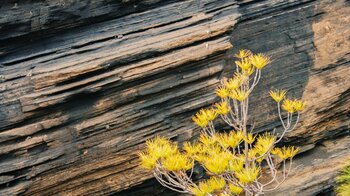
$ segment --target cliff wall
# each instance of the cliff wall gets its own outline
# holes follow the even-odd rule
[[[199,108],[212,105],[216,98],[213,91],[222,77],[228,77],[233,73],[232,54],[239,49],[245,48],[257,52],[265,52],[272,56],[273,62],[263,72],[262,80],[252,98],[251,111],[257,132],[280,126],[273,103],[268,96],[269,88],[285,88],[293,96],[302,98],[308,102],[308,106],[296,131],[289,134],[282,143],[300,146],[302,151],[297,158],[290,178],[275,195],[310,195],[325,194],[332,189],[336,172],[350,155],[350,62],[350,3],[344,0],[238,0],[165,0],[78,0],[24,1],[2,0],[0,4],[0,195],[169,195],[173,194],[159,186],[149,173],[138,167],[137,153],[144,147],[144,141],[156,135],[162,135],[180,142],[194,138],[198,135],[198,129],[189,119]]]

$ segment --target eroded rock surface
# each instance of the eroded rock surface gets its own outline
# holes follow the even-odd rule
[[[0,195],[107,195],[177,195],[159,186],[149,173],[138,167],[137,154],[144,146],[144,141],[156,135],[162,135],[181,142],[196,137],[198,130],[189,118],[200,108],[211,105],[216,99],[213,91],[221,78],[233,74],[232,53],[244,47],[257,52],[266,52],[273,57],[273,62],[263,73],[263,79],[253,96],[251,106],[252,120],[258,132],[280,127],[273,104],[266,92],[271,88],[286,88],[292,96],[301,97],[308,102],[308,107],[302,116],[298,130],[288,135],[282,143],[300,146],[303,151],[296,160],[297,169],[293,171],[290,178],[276,194],[287,195],[313,195],[332,189],[335,174],[349,154],[350,58],[350,26],[350,6],[347,0],[303,0],[285,1],[281,0],[255,1],[214,0],[162,1],[157,0],[87,1],[13,1],[5,0],[0,3],[0,185]]]

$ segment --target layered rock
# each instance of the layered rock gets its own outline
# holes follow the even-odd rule
[[[216,99],[213,91],[221,78],[230,76],[234,70],[232,64],[232,53],[241,48],[247,48],[257,52],[266,52],[273,57],[273,62],[263,73],[262,81],[252,98],[250,122],[255,125],[257,132],[280,127],[273,104],[266,91],[272,88],[286,88],[292,96],[301,97],[308,102],[308,107],[302,116],[301,123],[296,131],[287,136],[283,143],[301,146],[302,152],[296,161],[296,170],[276,194],[294,194],[312,195],[330,189],[335,173],[349,154],[348,149],[350,91],[349,40],[349,3],[344,1],[239,1],[225,0],[161,1],[157,0],[131,1],[54,1],[18,2],[4,1],[1,8],[0,27],[0,195],[46,195],[50,194],[73,195],[170,195],[169,191],[162,188],[153,180],[151,174],[138,167],[137,153],[144,147],[144,141],[156,135],[162,135],[180,142],[196,137],[198,130],[189,118],[200,108],[211,105]]]

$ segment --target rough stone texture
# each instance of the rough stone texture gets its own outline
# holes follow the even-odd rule
[[[350,56],[350,17],[350,6],[348,1],[342,0],[269,0],[265,1],[203,0],[176,1],[140,0],[42,1],[19,1],[5,0],[0,3],[0,189],[0,195],[107,195],[178,195],[158,186],[149,173],[138,167],[137,154],[143,147],[144,140],[157,134],[171,138],[179,142],[196,137],[198,130],[191,121],[190,116],[202,107],[208,106],[215,101],[214,89],[221,77],[232,75],[232,53],[241,48],[247,48],[257,52],[266,52],[273,57],[273,62],[263,73],[263,79],[256,91],[251,104],[252,122],[259,131],[280,127],[272,101],[268,97],[267,91],[271,88],[286,88],[292,96],[301,97],[308,102],[308,109],[304,112],[298,130],[288,135],[283,143],[298,145],[303,151],[295,161],[295,169],[290,178],[274,195],[314,195],[331,190],[336,172],[349,156]]]

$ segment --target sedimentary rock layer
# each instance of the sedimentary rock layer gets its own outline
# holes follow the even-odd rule
[[[348,155],[346,151],[349,131],[350,82],[349,49],[349,3],[344,1],[257,1],[209,0],[167,1],[151,0],[135,1],[131,0],[115,1],[26,1],[15,3],[5,0],[0,7],[0,189],[0,195],[47,195],[51,194],[68,195],[170,195],[159,187],[148,172],[138,167],[137,153],[144,147],[144,141],[156,135],[162,135],[181,142],[195,137],[199,132],[189,118],[200,108],[212,105],[216,99],[213,91],[221,78],[230,76],[234,69],[232,65],[232,53],[241,48],[247,48],[257,52],[266,52],[273,57],[273,62],[263,73],[263,79],[252,98],[250,123],[255,125],[257,132],[280,127],[272,101],[267,97],[269,88],[286,88],[291,96],[301,97],[308,102],[308,108],[304,113],[297,131],[288,135],[284,143],[300,146],[303,152],[296,161],[300,166],[282,188],[283,193],[312,195],[330,187],[335,170],[342,165],[341,160]],[[317,171],[299,179],[301,185],[293,187],[297,174],[313,170]],[[321,165],[311,160],[323,153]],[[332,171],[321,169],[330,164],[336,165]],[[319,151],[324,145],[328,153]]]
[[[165,4],[154,7],[145,5],[141,10],[122,15],[116,14],[113,18],[105,17],[105,21],[65,30],[60,33],[32,41],[28,40],[16,41],[39,33],[37,29],[20,32],[17,39],[10,38],[3,40],[1,62],[1,117],[0,150],[1,156],[0,171],[2,180],[0,194],[3,195],[23,193],[28,195],[67,194],[81,195],[92,194],[106,194],[122,190],[150,178],[149,174],[137,167],[138,163],[136,156],[145,139],[157,134],[182,140],[192,137],[193,124],[188,119],[198,108],[210,104],[215,96],[210,92],[218,81],[223,70],[225,53],[231,46],[229,40],[231,31],[238,15],[236,3],[231,1],[208,1],[204,2],[187,1]],[[51,7],[40,3],[39,8],[49,8],[53,10],[44,17],[60,17],[65,8],[57,12],[61,7]],[[44,32],[46,28],[65,28],[66,21],[62,21],[62,26],[54,27],[59,23],[44,25],[40,31]],[[122,2],[120,7],[114,9],[115,13],[126,8]],[[95,9],[92,4],[85,8],[91,12]],[[20,10],[28,7],[29,5],[17,5]],[[76,14],[84,14],[76,7]],[[9,32],[8,37],[15,36]]]

